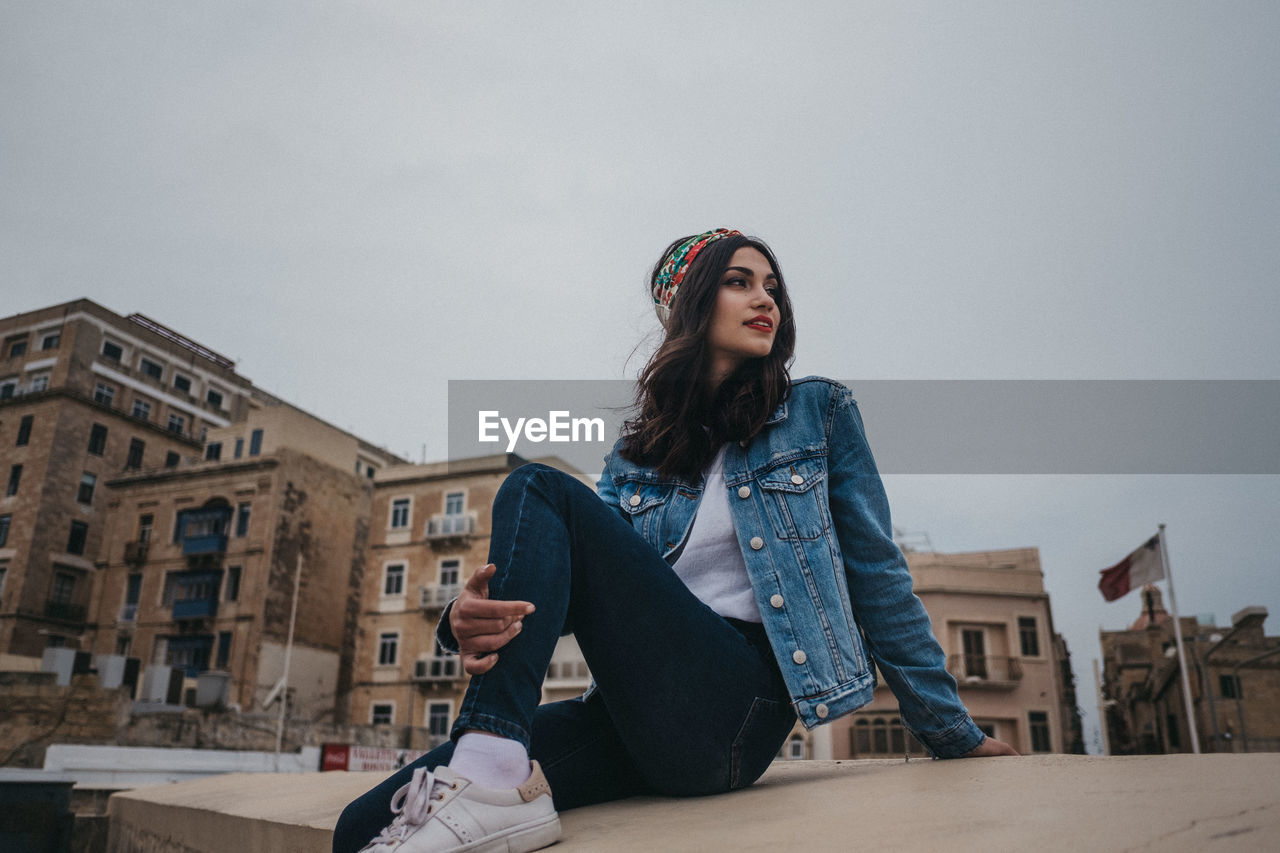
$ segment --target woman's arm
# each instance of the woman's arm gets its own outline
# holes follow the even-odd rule
[[[988,740],[971,718],[960,699],[954,678],[945,669],[945,657],[931,629],[929,616],[912,589],[912,581],[904,558],[893,540],[887,498],[866,438],[860,413],[849,389],[839,388],[831,402],[828,471],[831,514],[842,555],[854,618],[863,631],[868,649],[898,701],[904,724],[936,757],[962,757],[980,749]]]

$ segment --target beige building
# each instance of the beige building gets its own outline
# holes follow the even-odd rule
[[[1180,617],[1198,740],[1202,752],[1243,752],[1280,751],[1280,637],[1267,637],[1264,631],[1267,609],[1248,606],[1234,614],[1229,627],[1203,623],[1193,617]],[[1150,585],[1141,591],[1141,614],[1127,630],[1099,632],[1103,656],[1103,690],[1109,753],[1122,755],[1191,752],[1192,746],[1171,615],[1164,609],[1159,589]]]
[[[513,453],[464,460],[388,468],[376,474],[370,529],[370,545],[363,574],[360,625],[355,648],[351,722],[427,727],[432,745],[445,741],[467,684],[458,656],[445,654],[435,644],[434,633],[443,610],[469,578],[488,561],[492,501],[507,475],[526,461]],[[563,639],[555,651],[544,687],[544,702],[582,694],[591,679],[573,638]],[[557,459],[538,460],[567,471],[587,483],[585,476]]]
[[[1024,548],[952,554],[908,551],[906,555],[918,594],[930,616],[934,631],[946,655],[947,669],[958,681],[960,697],[979,726],[990,735],[1008,742],[1021,753],[1084,751],[1065,643],[1054,632],[1049,598],[1044,589],[1038,549]],[[783,753],[789,757],[869,758],[927,754],[900,724],[897,701],[880,676],[872,703],[854,713],[806,735],[798,729]]]
[[[89,627],[91,652],[139,657],[145,664],[183,668],[190,680],[209,670],[229,675],[228,702],[246,711],[262,710],[282,675],[291,619],[295,621],[288,686],[293,716],[343,720],[347,706],[373,487],[370,472],[403,461],[289,405],[257,392],[244,420],[209,432],[204,457],[181,465],[122,472],[110,480],[100,564]]]
[[[120,316],[86,299],[0,319],[0,473],[6,484],[0,500],[0,653],[38,658],[46,647],[79,647],[86,630],[96,561],[105,540],[106,481],[127,470],[177,466],[182,460],[201,456],[205,434],[244,419],[249,407],[250,382],[237,374],[231,360],[141,315]]]

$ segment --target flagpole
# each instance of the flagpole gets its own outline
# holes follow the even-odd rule
[[[1165,524],[1161,523],[1159,527],[1160,555],[1169,592],[1170,612],[1173,620],[1177,654],[1179,661],[1186,713],[1193,755],[1201,752],[1191,691],[1190,682],[1172,576],[1169,563],[1165,538]]]

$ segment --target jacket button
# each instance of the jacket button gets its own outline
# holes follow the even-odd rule
[[[749,445],[749,441],[747,440],[742,440],[738,443],[740,447],[746,449]]]
[[[806,653],[802,650],[796,650],[792,656],[794,662],[799,665],[805,663],[807,659]]]
[[[751,548],[754,550],[759,550],[763,548],[764,544],[762,538],[757,536],[758,537],[752,537],[749,543]]]
[[[822,702],[815,707],[815,713],[818,718],[825,719],[829,714],[829,709],[827,705]]]
[[[791,478],[791,482],[796,485],[801,485],[804,481],[802,476],[798,474],[793,474]]]
[[[770,603],[773,608],[778,609],[782,608],[785,600],[781,594],[774,594],[770,599]]]
[[[637,494],[630,496],[629,503],[632,507],[637,506],[641,503],[641,497]]]
[[[743,485],[738,490],[738,496],[743,499],[745,499],[749,497],[751,493],[750,487]]]

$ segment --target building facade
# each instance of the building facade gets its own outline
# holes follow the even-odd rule
[[[1198,741],[1202,752],[1245,752],[1280,751],[1280,637],[1265,636],[1266,608],[1248,606],[1233,615],[1231,626],[1220,626],[1191,617],[1179,617]],[[1103,656],[1103,694],[1109,753],[1121,755],[1191,752],[1192,745],[1172,618],[1163,605],[1159,588],[1150,585],[1141,591],[1142,612],[1127,630],[1099,632]]]
[[[989,735],[1006,741],[1021,753],[1084,752],[1066,643],[1054,631],[1049,598],[1044,589],[1038,549],[1024,548],[964,553],[906,552],[906,557],[915,583],[914,587],[931,618],[933,629],[944,651],[948,671],[956,678],[961,698],[978,725]],[[881,758],[926,754],[922,746],[902,727],[895,697],[879,676],[873,702],[853,714],[833,722],[819,740],[798,730],[783,751],[790,757]]]
[[[7,481],[0,502],[0,654],[39,657],[46,647],[80,646],[86,630],[96,562],[104,542],[105,483],[123,471],[177,465],[202,454],[205,434],[245,418],[252,383],[237,374],[231,360],[141,315],[120,316],[86,299],[0,319],[0,475]]]
[[[526,461],[513,453],[465,460],[393,467],[376,473],[370,528],[370,542],[361,593],[360,627],[355,648],[351,722],[428,727],[432,746],[445,741],[468,681],[457,656],[443,653],[433,638],[443,610],[475,572],[487,564],[493,499],[508,474]],[[590,675],[574,640],[564,637],[553,654],[543,692],[544,701],[579,696],[589,685]],[[588,482],[583,475],[558,459],[541,460]]]

